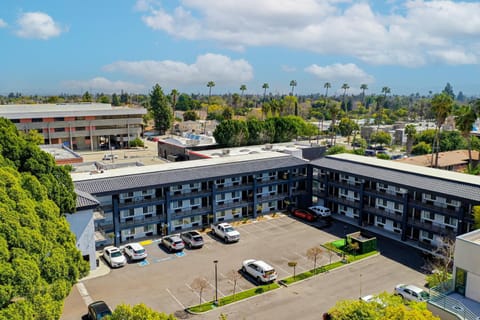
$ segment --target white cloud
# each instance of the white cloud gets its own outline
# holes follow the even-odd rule
[[[122,90],[126,92],[140,92],[145,91],[146,87],[141,84],[137,84],[129,82],[121,81],[112,81],[102,77],[98,77],[88,80],[75,80],[65,81],[62,86],[68,89],[78,91],[82,90],[85,91],[90,90],[90,88],[94,88],[95,92],[101,92],[109,94],[113,93],[117,93]]]
[[[204,84],[209,81],[213,81],[225,84],[244,82],[251,80],[253,77],[253,67],[244,59],[234,60],[226,56],[217,54],[208,53],[204,55],[198,56],[196,61],[192,64],[187,64],[183,62],[170,60],[156,61],[152,60],[138,61],[118,61],[105,66],[103,69],[108,72],[114,72],[121,73],[140,78],[147,82],[153,82],[175,86],[180,85],[191,85]]]
[[[29,38],[46,40],[53,37],[59,36],[63,31],[59,24],[54,21],[50,16],[44,13],[40,12],[28,12],[22,14],[17,21],[18,27],[16,31],[17,35],[23,38]]]
[[[382,6],[389,6],[390,10],[383,10],[390,13],[380,13],[366,1],[304,0],[221,0],[178,0],[179,5],[171,10],[152,4],[142,17],[145,24],[155,30],[162,31],[180,38],[195,40],[213,40],[228,48],[243,49],[250,46],[280,46],[310,51],[326,55],[342,55],[356,58],[370,64],[385,65],[400,65],[414,67],[430,63],[464,64],[479,63],[479,53],[475,48],[480,41],[480,2],[460,2],[449,0],[435,1],[413,0],[384,2]],[[455,48],[455,54],[450,53],[451,48]]]
[[[281,67],[282,71],[289,73],[294,72],[297,70],[295,67],[286,65],[282,65]]]
[[[2,28],[7,27],[7,23],[2,19],[0,17],[0,28]]]
[[[305,68],[305,71],[312,74],[321,80],[330,82],[347,83],[351,86],[354,85],[363,84],[361,83],[369,84],[374,82],[374,78],[354,64],[351,63],[347,64],[334,64],[326,66],[320,66],[316,64],[311,65]]]

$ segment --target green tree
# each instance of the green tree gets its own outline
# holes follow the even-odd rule
[[[138,304],[132,307],[132,306],[125,304],[119,304],[115,309],[112,315],[108,317],[111,320],[172,320],[177,319],[172,315],[167,315],[167,314],[155,311],[144,304]]]
[[[156,84],[150,93],[150,97],[149,110],[153,114],[155,129],[159,131],[160,134],[164,134],[171,126],[173,119],[173,115],[171,110],[168,104],[168,100],[164,94],[162,89],[159,84]]]
[[[240,87],[241,95],[241,100],[243,101],[244,92],[247,90],[247,86],[244,84],[243,83]]]
[[[344,83],[341,88],[345,91],[343,93],[343,97],[342,101],[344,102],[342,102],[345,109],[345,112],[348,113],[348,110],[345,98],[346,98],[346,94],[348,89],[350,88],[348,84],[346,83]]]
[[[443,91],[441,92],[446,94],[453,100],[455,99],[455,95],[453,89],[453,88],[449,82],[448,81]]]
[[[241,120],[225,120],[218,125],[214,131],[213,135],[217,143],[222,146],[229,147],[236,147],[241,146],[246,144],[248,140],[248,129],[245,121]]]
[[[347,153],[347,149],[342,145],[334,145],[327,149],[326,155],[332,155],[336,154]]]
[[[375,144],[386,145],[390,145],[392,137],[391,136],[388,132],[381,131],[377,131],[377,132],[372,133],[370,137],[370,142]]]
[[[417,302],[411,302],[405,305],[402,299],[398,296],[385,293],[382,293],[372,301],[368,302],[361,300],[345,300],[337,302],[335,306],[328,311],[328,313],[332,320],[366,320],[364,319],[375,320],[391,319],[400,320],[409,320],[413,319],[418,320],[440,320],[428,310],[425,302],[421,303]]]
[[[109,97],[105,95],[101,95],[98,99],[98,102],[107,104],[110,103],[110,99]]]
[[[415,125],[411,124],[409,124],[405,126],[405,128],[404,132],[407,138],[406,145],[406,150],[407,154],[410,154],[412,149],[413,144],[416,133],[416,129]]]
[[[440,147],[439,134],[441,126],[443,125],[446,119],[451,112],[453,107],[453,100],[451,96],[446,93],[442,93],[440,94],[436,94],[432,99],[431,104],[431,109],[435,116],[436,122],[436,127],[434,143],[433,142],[432,147],[435,156],[434,158],[432,154],[432,166],[436,168],[438,165],[438,156]]]
[[[267,89],[269,89],[269,85],[268,83],[264,83],[262,86],[263,90],[264,88],[263,103],[265,103]]]
[[[325,100],[328,96],[328,91],[330,87],[331,89],[331,84],[330,82],[326,82],[324,83],[325,95]]]
[[[115,93],[113,93],[112,96],[112,105],[115,106],[119,106],[121,105],[118,95]]]
[[[413,146],[413,147],[411,151],[411,154],[416,155],[422,155],[431,153],[432,151],[431,145],[423,141],[422,141]]]
[[[223,110],[222,114],[222,118],[225,120],[231,120],[233,118],[234,112],[232,108],[230,107],[225,107]]]
[[[362,102],[364,106],[365,104],[365,91],[368,90],[368,85],[366,84],[361,84],[360,88],[362,91]]]
[[[475,229],[480,229],[480,205],[479,207],[478,205],[473,207],[474,225]]]
[[[209,89],[208,101],[207,110],[207,118],[208,116],[209,110],[211,98],[211,91],[214,86],[215,86],[215,82],[213,81],[209,81],[207,84],[207,86]]]
[[[85,102],[92,102],[93,100],[92,96],[91,95],[87,90],[83,95],[82,97],[82,101]]]
[[[461,133],[464,138],[467,139],[468,144],[468,148],[469,160],[468,165],[471,166],[472,164],[471,132],[474,124],[477,118],[477,115],[474,109],[471,105],[464,105],[456,112],[455,121],[457,128]]]
[[[342,136],[347,137],[347,142],[350,143],[350,137],[354,131],[358,131],[359,127],[357,123],[351,119],[346,117],[345,117],[340,120],[338,127],[339,131]]]
[[[290,84],[291,89],[292,88],[291,94],[293,97],[294,93],[294,89],[297,85],[297,81],[295,80],[291,80],[289,86]]]
[[[192,110],[188,110],[183,113],[183,120],[186,121],[195,121],[199,119],[199,117],[196,111]]]
[[[331,134],[331,145],[335,145],[336,129],[336,122],[337,118],[341,111],[340,104],[336,101],[330,101],[327,106],[327,111],[328,111],[331,118],[331,124],[330,128]]]

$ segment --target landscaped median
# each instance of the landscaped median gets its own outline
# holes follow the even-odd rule
[[[219,299],[217,305],[214,300],[208,302],[190,307],[185,310],[191,313],[203,313],[228,304],[239,301],[274,290],[281,288],[280,284],[284,286],[288,286],[292,284],[329,271],[340,267],[351,262],[357,261],[378,254],[378,251],[372,251],[367,253],[356,255],[349,254],[351,250],[345,244],[345,240],[341,239],[333,242],[324,244],[323,247],[330,251],[333,255],[336,253],[344,258],[340,261],[338,261],[325,265],[297,274],[294,273],[292,276],[279,280],[278,283],[273,283],[259,286],[243,291],[237,293],[233,295],[226,296]]]
[[[234,295],[226,296],[219,299],[217,304],[213,301],[211,301],[198,305],[187,308],[186,311],[193,313],[201,313],[209,311],[218,307],[222,306],[238,301],[242,300],[276,289],[280,288],[280,285],[276,283],[273,283],[259,286],[237,293]]]

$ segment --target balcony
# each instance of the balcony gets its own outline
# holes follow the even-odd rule
[[[445,235],[451,237],[455,237],[456,235],[456,230],[450,227],[450,229],[446,227],[448,226],[443,227],[442,225],[432,223],[431,221],[416,219],[414,219],[409,217],[407,221],[409,225],[421,229],[432,232],[438,235]]]
[[[141,216],[137,216],[121,219],[121,222],[122,226],[128,226],[139,225],[157,223],[164,221],[164,216],[162,215],[143,215]]]
[[[103,211],[101,210],[96,210],[93,212],[93,216],[94,222],[103,222],[105,219],[105,215]]]
[[[402,214],[395,213],[394,211],[384,210],[386,209],[370,206],[364,206],[364,211],[372,214],[388,218],[398,222],[402,222]]]

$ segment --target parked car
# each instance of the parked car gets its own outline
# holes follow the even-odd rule
[[[243,261],[242,265],[242,269],[241,269],[243,273],[248,274],[255,278],[259,283],[266,283],[275,281],[277,278],[277,273],[274,268],[265,262],[261,260],[250,259]]]
[[[292,214],[297,217],[311,222],[315,221],[317,219],[317,215],[312,212],[302,209],[295,209]]]
[[[121,267],[125,265],[127,261],[125,257],[118,247],[110,246],[103,249],[103,257],[108,264],[113,268],[117,267]]]
[[[199,248],[203,247],[204,243],[202,235],[199,232],[195,231],[187,231],[182,233],[181,233],[180,237],[189,249],[194,248]]]
[[[102,160],[107,161],[113,160],[114,159],[118,159],[118,155],[114,154],[104,154],[104,155],[102,159]]]
[[[227,223],[221,223],[217,224],[212,224],[211,226],[212,234],[224,240],[225,243],[234,242],[238,242],[240,239],[240,233],[229,224]]]
[[[312,206],[308,208],[308,209],[314,213],[319,217],[327,217],[331,216],[331,212],[329,208],[323,206],[317,205],[316,206]]]
[[[88,305],[88,318],[91,320],[99,320],[104,318],[104,317],[112,315],[112,311],[108,305],[103,301],[96,301]]]
[[[365,302],[372,303],[377,303],[383,307],[387,306],[386,305],[385,303],[380,297],[372,295],[367,295],[362,297],[359,299]]]
[[[429,299],[429,293],[422,289],[416,286],[412,285],[411,285],[400,284],[396,286],[394,290],[396,294],[400,296],[404,299],[410,301],[415,301],[419,302],[426,301]]]
[[[127,244],[124,248],[125,255],[131,260],[142,260],[146,258],[147,256],[147,251],[138,243],[129,243],[131,244]]]
[[[161,242],[164,247],[170,252],[181,251],[184,249],[185,245],[182,239],[177,235],[169,235],[171,236],[166,236],[162,238]]]

